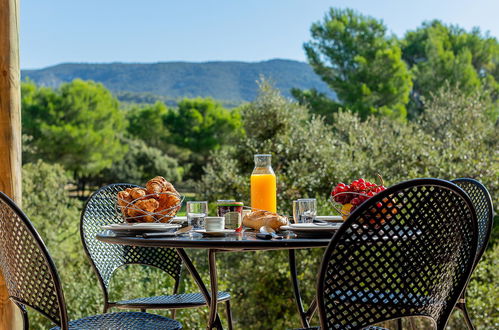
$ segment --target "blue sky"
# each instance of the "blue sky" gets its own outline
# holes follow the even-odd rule
[[[21,28],[20,37],[21,65],[23,69],[44,67],[64,62],[141,62],[186,61],[200,62],[219,60],[258,61],[276,58],[282,58],[306,61],[302,46],[309,38],[309,28],[312,23],[321,20],[329,7],[353,8],[364,14],[383,20],[389,30],[399,36],[420,26],[423,21],[437,18],[447,23],[456,24],[468,30],[477,25],[484,31],[489,31],[492,36],[499,37],[499,0],[351,0],[337,1],[315,0],[86,0],[21,0]]]

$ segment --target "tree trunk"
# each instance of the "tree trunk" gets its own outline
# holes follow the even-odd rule
[[[12,198],[19,206],[21,202],[21,125],[20,102],[20,78],[19,55],[19,0],[0,0],[0,160],[0,189]],[[0,330],[22,329],[22,319],[19,310],[9,299],[4,280],[0,273]]]

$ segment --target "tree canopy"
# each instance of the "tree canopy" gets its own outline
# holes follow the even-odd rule
[[[422,111],[422,97],[427,97],[446,83],[453,87],[458,87],[461,92],[467,95],[482,89],[490,93],[493,101],[497,99],[499,91],[499,44],[496,39],[486,34],[482,34],[479,28],[475,28],[468,32],[456,26],[448,26],[437,20],[424,22],[420,28],[407,32],[401,43],[403,58],[412,70],[414,86],[411,95],[410,109],[415,115]]]
[[[382,22],[371,17],[364,16],[351,9],[341,9],[331,8],[322,22],[314,23],[311,28],[312,40],[304,44],[305,49],[309,62],[317,74],[328,84],[338,97],[337,108],[344,107],[352,110],[360,114],[364,118],[371,114],[381,114],[402,119],[406,117],[406,105],[409,99],[409,95],[412,85],[410,72],[402,59],[402,53],[396,39],[387,35],[387,30]],[[299,92],[295,90],[294,95],[299,96]]]
[[[73,172],[78,177],[82,177],[96,174],[116,161],[122,158],[126,150],[126,146],[122,145],[118,138],[125,132],[126,122],[124,115],[118,108],[118,102],[103,85],[88,81],[75,80],[70,83],[64,84],[57,90],[35,86],[32,82],[23,83],[22,88],[23,134],[32,137],[31,142],[34,153],[30,157],[54,163],[62,164],[64,168]]]
[[[337,95],[337,100],[328,99],[324,94],[313,90],[307,91],[293,90],[293,95],[300,103],[308,105],[314,112],[325,116],[331,122],[332,114],[342,107],[357,113],[364,119],[370,114],[384,114],[392,117],[405,118],[407,110],[410,119],[416,118],[424,109],[423,100],[446,83],[451,87],[457,87],[462,93],[469,95],[480,90],[486,91],[490,97],[496,116],[498,107],[495,103],[499,96],[499,44],[497,40],[475,28],[468,32],[456,26],[446,25],[437,20],[423,23],[417,30],[407,32],[403,39],[398,40],[395,36],[387,36],[387,27],[379,20],[364,16],[354,10],[331,8],[322,22],[314,23],[311,28],[311,40],[303,45],[309,62],[315,70]]]
[[[178,108],[170,110],[165,118],[165,126],[171,134],[169,140],[173,145],[190,150],[189,162],[192,164],[188,177],[198,179],[203,172],[202,168],[208,159],[211,152],[218,149],[224,144],[230,143],[231,139],[238,135],[242,134],[241,122],[238,110],[229,110],[222,107],[221,104],[211,99],[195,98],[197,99],[185,99],[178,103]]]
[[[176,185],[181,180],[183,172],[183,168],[179,166],[178,161],[163,152],[159,149],[149,145],[141,139],[126,139],[122,142],[128,146],[128,150],[122,159],[113,163],[111,167],[101,172],[98,177],[94,178],[100,185],[119,182],[127,182],[142,185],[150,179],[158,175],[163,176]]]

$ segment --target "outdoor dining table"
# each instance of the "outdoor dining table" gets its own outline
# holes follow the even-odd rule
[[[303,328],[309,326],[308,319],[313,308],[313,304],[308,311],[304,311],[298,284],[294,249],[325,248],[329,243],[331,238],[304,238],[298,237],[293,233],[285,233],[282,239],[274,239],[266,240],[257,238],[255,232],[251,231],[230,234],[226,236],[206,236],[185,234],[180,236],[170,237],[147,238],[132,236],[120,236],[108,230],[95,236],[102,242],[132,246],[154,247],[175,248],[187,269],[194,279],[209,305],[210,310],[208,324],[208,329],[216,328],[221,329],[222,325],[217,312],[217,299],[211,299],[217,296],[218,288],[216,261],[216,254],[222,252],[264,251],[275,250],[289,250],[289,262],[295,299]],[[210,285],[210,291],[208,291],[199,274],[184,249],[186,248],[201,249],[208,249]]]

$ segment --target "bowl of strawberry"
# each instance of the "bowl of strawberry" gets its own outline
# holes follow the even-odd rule
[[[367,200],[386,189],[380,176],[381,185],[366,180],[362,178],[352,181],[350,184],[340,183],[335,186],[331,193],[331,201],[340,204],[341,206],[340,212],[344,220],[359,206]],[[386,219],[397,213],[394,205],[387,199],[380,202],[378,202],[375,208],[371,210],[372,217],[363,221],[370,225],[384,224]],[[386,213],[390,213],[387,216]]]

